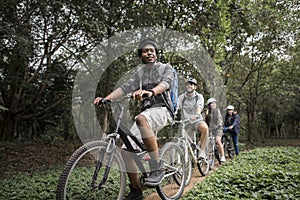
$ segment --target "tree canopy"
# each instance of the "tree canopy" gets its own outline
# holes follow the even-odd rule
[[[6,0],[0,4],[0,101],[0,140],[47,138],[68,139],[76,137],[71,110],[72,91],[78,67],[92,50],[109,38],[121,32],[142,27],[158,27],[181,32],[197,37],[215,63],[218,71],[223,78],[228,103],[235,105],[242,118],[243,132],[251,142],[260,137],[274,136],[281,137],[294,136],[299,137],[299,101],[300,96],[299,43],[300,3],[293,0],[274,0],[254,1],[220,0],[164,1],[160,0],[150,1],[141,0],[119,1],[80,1],[58,0],[22,1]],[[105,75],[99,82],[99,92],[104,93],[112,90],[119,76],[127,72],[137,61],[133,52],[119,58],[105,71]],[[187,63],[180,55],[165,54],[163,58],[179,69],[182,79],[192,73],[191,63]],[[204,83],[200,92],[209,97]],[[78,112],[83,112],[78,103]],[[196,77],[201,81],[201,75]]]

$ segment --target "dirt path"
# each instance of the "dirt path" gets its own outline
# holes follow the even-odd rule
[[[209,174],[206,176],[202,176],[198,170],[197,166],[194,167],[193,170],[191,181],[189,185],[185,187],[184,191],[182,195],[183,196],[189,191],[193,188],[196,183],[200,182],[205,180],[207,176],[209,175],[219,168],[219,164],[217,163],[215,163],[215,165],[214,169],[209,171]],[[155,192],[147,196],[144,200],[161,200],[161,199],[157,193]]]

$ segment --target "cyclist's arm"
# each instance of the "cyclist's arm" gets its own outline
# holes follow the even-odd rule
[[[124,91],[120,88],[118,88],[112,92],[105,97],[105,99],[110,100],[116,99],[122,96],[123,94],[124,96]]]
[[[200,118],[202,109],[198,106],[196,109],[196,114],[190,117],[192,118],[189,119],[193,120],[197,120],[196,119]]]
[[[198,99],[196,103],[197,103],[196,114],[197,115],[195,115],[191,118],[192,120],[196,119],[200,117],[204,106],[204,99],[202,95],[200,94],[198,94]]]
[[[112,92],[104,98],[104,99],[109,100],[117,99],[117,98],[121,97],[124,93],[124,91],[120,88],[118,88]],[[94,105],[99,105],[101,101],[103,98],[104,97],[96,97],[94,101]]]
[[[159,83],[156,87],[155,87],[152,89],[151,90],[153,91],[154,95],[160,94],[167,90],[169,87],[169,85],[164,82]]]
[[[177,106],[174,114],[175,118],[177,118],[178,119],[180,115],[180,113],[179,113],[182,109],[182,103],[184,95],[185,94],[181,94],[181,96],[180,94],[177,100]],[[181,116],[182,118],[182,113]]]
[[[240,120],[238,114],[236,114],[234,118],[234,121],[230,127],[233,127],[231,129],[236,126],[238,125]]]
[[[217,111],[217,125],[218,127],[222,127],[223,125],[223,121],[222,117],[221,112],[218,108]]]

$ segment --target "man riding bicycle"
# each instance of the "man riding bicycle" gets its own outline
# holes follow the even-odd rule
[[[200,149],[201,149],[199,157],[201,158],[205,158],[206,156],[205,150],[208,138],[209,133],[207,124],[206,123],[203,119],[201,113],[203,109],[204,105],[204,100],[203,95],[199,93],[196,91],[197,85],[197,80],[193,78],[189,78],[186,82],[186,92],[180,95],[178,99],[178,106],[176,110],[177,113],[180,110],[182,110],[182,115],[180,116],[184,119],[191,119],[191,126],[187,127],[186,126],[187,132],[194,131],[198,131],[202,134],[200,140],[201,144]]]
[[[162,169],[162,161],[160,161],[158,151],[158,146],[155,133],[172,121],[173,112],[169,91],[174,77],[171,65],[158,62],[157,61],[158,50],[156,42],[150,39],[145,39],[140,44],[138,48],[138,56],[140,57],[143,64],[128,81],[112,92],[105,97],[106,100],[112,100],[122,96],[122,95],[133,92],[133,98],[139,100],[141,103],[141,111],[135,118],[134,124],[130,130],[137,138],[143,141],[151,158],[149,162],[151,171],[149,175],[145,180],[144,185],[155,186],[160,184],[164,176],[164,172]],[[126,168],[130,183],[130,191],[125,199],[143,199],[143,195],[138,174],[138,169],[129,151],[121,151],[125,161]],[[97,97],[94,101],[95,106],[101,104],[103,97]],[[132,142],[133,147],[138,151],[138,147]]]

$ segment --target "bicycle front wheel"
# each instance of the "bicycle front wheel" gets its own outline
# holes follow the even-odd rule
[[[165,200],[174,200],[179,199],[182,194],[185,187],[186,175],[184,171],[185,167],[184,156],[181,149],[177,144],[172,142],[167,142],[160,150],[160,158],[163,162],[163,166],[165,174],[162,183],[156,187],[158,193],[161,198]]]
[[[178,143],[180,147],[181,148],[184,155],[185,167],[184,171],[186,175],[186,179],[185,184],[186,186],[189,185],[190,181],[191,181],[192,173],[193,164],[192,161],[192,155],[190,155],[190,152],[188,147],[187,146],[188,144],[184,141],[179,141]]]
[[[200,152],[198,149],[196,153],[197,161],[197,166],[199,171],[202,176],[206,176],[208,174],[209,170],[209,163],[207,159],[199,158],[200,156],[199,157]]]
[[[107,151],[107,143],[100,141],[94,141],[84,145],[74,152],[73,154],[66,164],[59,180],[56,193],[56,199],[60,200],[73,199],[87,199],[91,200],[110,199],[122,199],[126,186],[126,182],[125,165],[120,152],[113,149],[112,148]],[[103,176],[108,180],[104,180]]]
[[[191,181],[192,173],[192,160],[189,154],[185,155],[184,154],[185,160],[185,171],[184,169],[186,177],[185,186],[189,185],[190,181]]]
[[[222,164],[221,159],[220,161],[221,157],[220,159],[220,154],[218,149],[218,145],[216,145],[215,147],[215,151],[214,154],[215,152],[215,157],[218,161],[219,164]]]
[[[230,158],[234,158],[235,154],[235,151],[233,142],[231,138],[229,139],[228,137],[227,142],[227,147],[226,147],[229,159]]]
[[[209,168],[211,171],[214,167],[215,163],[215,159],[214,155],[215,157],[214,148],[214,142],[216,142],[212,139],[209,139],[208,145],[207,148],[207,160],[209,164]]]

